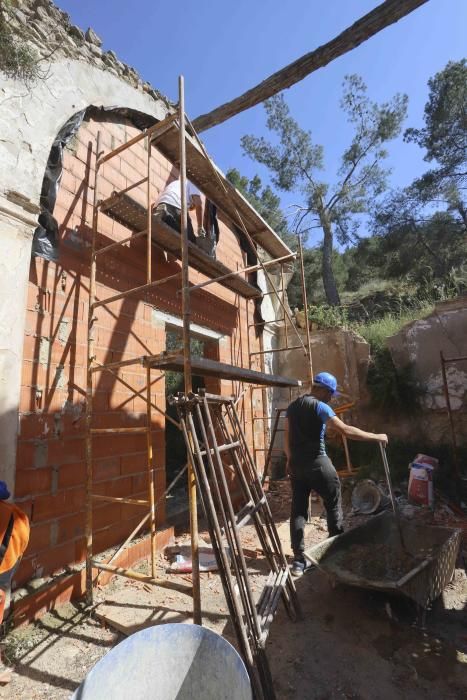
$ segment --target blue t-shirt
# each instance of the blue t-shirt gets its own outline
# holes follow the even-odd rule
[[[292,471],[307,468],[316,457],[326,455],[325,444],[326,424],[328,420],[336,415],[332,408],[327,404],[310,395],[306,395],[298,398],[290,404],[287,410],[287,416],[289,425],[290,465]]]

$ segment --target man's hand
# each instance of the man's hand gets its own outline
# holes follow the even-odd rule
[[[387,434],[379,434],[377,435],[379,443],[382,443],[383,447],[386,447],[388,443],[388,438]]]

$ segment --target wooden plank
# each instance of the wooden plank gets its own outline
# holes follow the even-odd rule
[[[239,276],[230,277],[232,271],[222,263],[209,256],[194,244],[188,241],[189,259],[189,265],[209,278],[227,276],[220,284],[246,298],[256,298],[261,296],[261,292],[255,287]],[[132,230],[138,232],[147,229],[147,209],[125,194],[121,195],[116,194],[102,203],[101,210],[105,210],[105,214]],[[180,234],[169,226],[162,222],[158,216],[154,215],[152,221],[152,237],[154,242],[177,258],[181,260]]]
[[[234,366],[205,358],[200,358],[192,357],[192,373],[201,376],[212,376],[223,379],[228,379],[267,386],[290,387],[301,387],[301,381],[282,376],[260,372],[243,367]],[[182,372],[183,370],[183,356],[175,354],[163,353],[156,355],[143,357],[143,364],[156,368]]]

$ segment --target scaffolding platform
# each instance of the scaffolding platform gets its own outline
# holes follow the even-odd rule
[[[189,265],[209,278],[224,277],[219,283],[244,298],[249,299],[261,297],[260,290],[220,262],[208,255],[194,244],[188,241]],[[119,223],[136,233],[146,230],[148,220],[146,208],[125,193],[116,193],[100,203],[100,211]],[[180,234],[172,228],[161,221],[159,216],[155,213],[152,218],[152,239],[154,243],[181,260],[182,256]]]
[[[199,358],[192,356],[191,361],[192,374],[203,376],[212,376],[223,379],[243,382],[266,386],[281,387],[301,387],[301,381],[278,375],[265,373],[243,367],[235,366],[205,358]],[[162,369],[174,371],[183,372],[184,368],[184,358],[182,354],[168,353],[162,353],[157,355],[143,357],[143,365],[152,369]]]

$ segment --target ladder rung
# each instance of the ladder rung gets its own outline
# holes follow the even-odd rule
[[[239,512],[236,516],[236,521],[235,525],[237,529],[239,529],[246,525],[250,520],[253,514],[257,512],[266,502],[266,497],[267,496],[263,495],[258,503],[254,504],[253,501],[249,501]]]
[[[281,595],[285,588],[288,576],[290,575],[288,570],[286,569],[278,572],[270,587],[270,589],[266,583],[266,594],[262,603],[262,611],[258,610],[258,615],[260,618],[260,624],[262,631],[261,642],[265,642]]]
[[[113,434],[136,433],[147,433],[147,427],[130,427],[126,428],[93,428],[90,430],[91,434],[97,435],[102,434]]]
[[[113,502],[141,506],[149,507],[149,501],[140,499],[133,499],[121,497],[115,497],[97,494],[92,494],[92,498],[95,500],[99,500],[109,502]]]
[[[219,446],[218,449],[219,452],[223,452],[240,447],[240,443],[241,442],[238,441]],[[199,454],[202,456],[206,456],[208,452],[206,450],[202,450]],[[208,451],[211,455],[215,454],[214,448],[213,450],[212,448]]]
[[[281,568],[278,572],[271,571],[264,587],[262,591],[256,607],[258,615],[262,617],[266,614],[270,606],[269,604],[274,592],[278,586],[282,588],[285,582],[288,572]],[[285,579],[283,578],[285,573]]]

